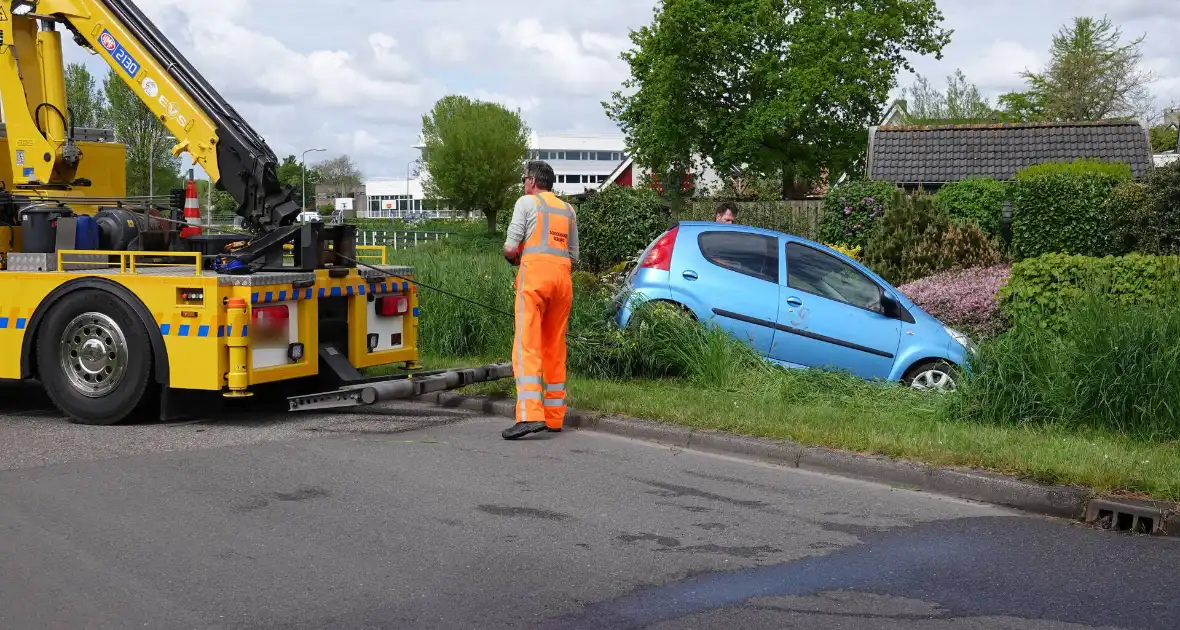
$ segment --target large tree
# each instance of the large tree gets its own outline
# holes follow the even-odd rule
[[[838,174],[863,153],[868,128],[881,113],[901,67],[912,71],[907,55],[935,55],[938,59],[951,34],[940,26],[943,18],[934,0],[883,0],[871,3],[848,0],[660,0],[651,24],[630,33],[634,48],[621,54],[630,66],[631,77],[604,107],[625,132],[629,151],[642,163],[660,171],[670,167],[691,167],[697,156],[712,158],[714,168],[724,172],[742,169],[781,174],[783,198],[798,195],[825,170]]]
[[[127,193],[131,196],[149,195],[166,197],[170,190],[181,186],[180,158],[170,153],[176,141],[156,116],[114,72],[110,70],[103,83],[103,90],[108,103],[107,114],[118,141],[127,145]],[[154,189],[149,191],[149,182],[154,182]]]
[[[305,209],[315,206],[315,192],[316,186],[320,181],[320,174],[318,169],[311,165],[306,166],[306,175],[304,176],[304,164],[298,156],[288,155],[279,166],[277,170],[278,178],[281,184],[291,185],[302,198],[305,182],[306,186],[307,201]]]
[[[106,123],[107,115],[105,97],[96,80],[84,64],[78,63],[69,63],[65,70],[65,76],[67,104],[72,123],[79,127],[97,128]]]
[[[1071,24],[1062,27],[1053,38],[1048,65],[1040,72],[1026,71],[1023,75],[1028,85],[1028,91],[1005,96],[1012,109],[1023,109],[1025,118],[1058,121],[1088,121],[1115,118],[1144,119],[1154,106],[1149,87],[1154,79],[1152,72],[1143,66],[1142,36],[1124,43],[1121,29],[1113,24],[1109,18],[1076,17]]]
[[[328,188],[328,192],[335,197],[347,197],[363,183],[364,175],[349,155],[346,154],[320,162],[313,167],[318,174],[317,183],[324,185]],[[309,180],[309,206],[314,206],[314,195],[310,193],[313,189]]]
[[[913,124],[954,123],[975,123],[996,122],[1005,117],[994,109],[975,84],[969,82],[960,69],[947,78],[945,92],[936,88],[923,76],[919,75],[913,85],[902,93],[907,100],[907,120]]]
[[[475,100],[463,96],[449,95],[439,100],[423,118],[422,133],[425,145],[422,168],[428,175],[424,182],[426,195],[433,200],[445,200],[458,210],[484,212],[489,232],[495,232],[497,213],[506,207],[520,181],[523,161],[527,158],[530,131],[518,111],[511,111],[500,104]]]

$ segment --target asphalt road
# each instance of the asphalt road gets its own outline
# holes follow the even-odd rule
[[[497,436],[504,420],[412,404],[348,414],[233,416],[180,424],[102,428],[68,425],[25,390],[0,391],[0,483],[0,628],[643,628],[921,628],[1174,628],[1180,626],[1180,547],[1175,540],[1132,537],[918,493],[577,431],[508,443]]]

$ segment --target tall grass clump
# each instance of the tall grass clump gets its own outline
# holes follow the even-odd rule
[[[1128,305],[1108,298],[1109,279],[1091,280],[1080,300],[1062,314],[1060,329],[1047,328],[1029,316],[1016,321],[1011,331],[982,346],[980,354],[957,396],[955,412],[966,419],[1003,424],[1044,425],[1104,431],[1152,441],[1180,439],[1180,304],[1163,302],[1152,304]]]

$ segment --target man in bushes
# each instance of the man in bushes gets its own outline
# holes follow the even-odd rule
[[[516,202],[504,245],[504,256],[511,264],[519,266],[516,282],[514,338],[512,361],[517,390],[516,423],[501,433],[505,439],[514,440],[539,431],[561,431],[565,415],[566,335],[573,296],[571,270],[578,257],[578,235],[574,208],[551,192],[555,177],[552,167],[543,161],[529,161],[522,179],[525,194]]]
[[[715,222],[731,224],[735,223],[738,210],[736,204],[729,202],[723,202],[716,207],[715,212]]]

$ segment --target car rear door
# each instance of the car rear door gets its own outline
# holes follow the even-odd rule
[[[780,276],[780,245],[777,237],[729,228],[713,229],[706,227],[694,233],[683,233],[674,255],[671,281],[673,296],[692,308],[702,320],[714,323],[765,356],[770,353],[779,306]]]
[[[868,276],[841,259],[810,245],[787,239],[784,250],[786,277],[781,294],[780,315],[770,354],[771,358],[800,366],[842,369],[866,379],[888,378],[899,346],[902,322],[884,315],[880,303],[883,288]]]

